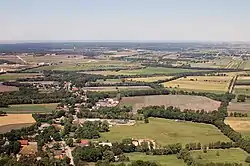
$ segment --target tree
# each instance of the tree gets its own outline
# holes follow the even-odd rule
[[[67,139],[66,143],[69,147],[73,147],[74,145],[73,144],[73,140],[74,139],[70,138],[68,139]]]
[[[144,121],[144,123],[149,123],[149,119],[147,118],[145,118]]]
[[[216,153],[216,156],[220,156],[220,154],[218,150]]]
[[[250,156],[247,156],[245,160],[245,162],[250,163]]]
[[[245,102],[246,98],[246,96],[244,95],[238,95],[237,100],[237,102]]]
[[[207,153],[207,145],[204,145],[203,148],[203,152],[206,153]]]
[[[105,120],[103,123],[102,121],[101,128],[100,132],[108,132],[109,130],[109,123]]]
[[[103,152],[103,159],[109,161],[114,161],[115,157],[115,156],[114,152],[110,151],[111,150],[107,150]]]

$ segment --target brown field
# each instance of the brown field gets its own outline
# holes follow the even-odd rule
[[[24,63],[18,58],[14,55],[3,55],[5,56],[0,56],[0,59],[2,59],[14,62],[20,64]]]
[[[160,80],[164,80],[172,78],[172,76],[157,76],[155,77],[148,77],[134,78],[128,78],[125,80],[132,81],[137,81],[148,82],[152,82]]]
[[[13,129],[17,129],[31,125],[31,124],[35,123],[35,121],[32,116],[32,114],[9,114],[6,116],[0,116],[0,133],[7,132]]]
[[[7,86],[0,84],[0,92],[5,92],[14,91],[18,91],[19,90],[18,87],[11,86]]]
[[[225,123],[231,126],[234,130],[243,134],[248,135],[250,134],[250,118],[248,117],[228,117],[225,119]]]
[[[142,108],[143,107],[154,105],[159,105],[159,106],[163,105],[168,106],[178,107],[182,110],[186,109],[199,110],[212,111],[217,110],[220,105],[220,102],[204,97],[200,96],[177,95],[158,95],[154,96],[150,96],[130,97],[126,97],[122,98],[120,105],[131,105],[133,106],[133,110],[135,111]]]
[[[228,112],[237,112],[246,113],[250,112],[250,103],[246,102],[247,103],[242,103],[230,102],[229,106],[228,107]]]

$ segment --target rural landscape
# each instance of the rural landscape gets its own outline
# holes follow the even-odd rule
[[[250,54],[249,45],[234,43],[215,44],[211,43],[143,43],[139,48],[137,43],[74,43],[60,44],[44,43],[28,44],[0,44],[0,73],[0,165],[71,165],[75,166],[88,165],[107,166],[111,165],[122,166],[185,166],[246,166],[250,164]]]

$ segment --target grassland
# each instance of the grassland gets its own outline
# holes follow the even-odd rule
[[[242,165],[245,166],[249,165],[245,162],[245,160],[248,155],[247,153],[240,149],[236,149],[237,148],[233,149],[227,149],[221,150],[223,149],[213,150],[208,150],[208,152],[206,153],[201,152],[203,151],[192,151],[191,153],[194,158],[199,162],[204,164],[205,163],[213,162],[222,163],[226,163],[226,162],[230,163],[237,162],[235,163],[240,163],[244,164]],[[216,156],[216,153],[219,152],[219,156]],[[201,159],[199,159],[199,157],[200,155]]]
[[[236,112],[245,113],[249,114],[247,115],[250,116],[250,104],[249,100],[245,100],[247,101],[243,103],[239,102],[237,102],[233,101],[229,103],[228,110],[229,114],[231,112]]]
[[[149,74],[173,74],[178,73],[193,72],[202,71],[200,70],[182,69],[175,68],[171,68],[153,67],[147,67],[147,68],[135,70],[129,70],[111,71],[91,71],[86,73],[90,73],[92,74],[109,75],[132,75]]]
[[[19,78],[31,78],[40,76],[39,74],[35,73],[8,73],[0,75],[0,80],[2,81],[6,81],[15,80]]]
[[[101,92],[108,91],[106,92],[110,91],[114,91],[121,90],[119,91],[132,90],[137,90],[152,89],[148,86],[106,86],[106,87],[104,86],[102,87],[85,87],[82,89],[89,91],[103,91]]]
[[[245,64],[244,69],[250,69],[250,60],[248,60]]]
[[[229,125],[236,131],[241,133],[246,136],[250,136],[250,118],[248,117],[228,117],[225,119],[225,123]]]
[[[152,82],[160,80],[164,80],[172,78],[172,76],[157,76],[155,77],[149,77],[135,78],[128,78],[125,80],[131,81],[135,81],[148,82]]]
[[[233,93],[237,95],[240,94],[246,95],[250,95],[250,86],[246,86],[236,85],[234,88]]]
[[[127,97],[123,97],[120,103],[120,105],[129,105],[133,106],[133,110],[135,111],[144,107],[152,105],[157,105],[161,106],[161,105],[178,107],[182,110],[187,109],[200,110],[204,109],[206,111],[210,111],[217,110],[220,105],[220,102],[204,97],[200,96],[177,95],[157,95],[153,96],[147,96]]]
[[[151,139],[155,140],[159,145],[165,145],[175,143],[180,143],[184,144],[192,142],[201,142],[202,144],[206,144],[212,141],[218,141],[216,140],[225,141],[229,141],[229,139],[220,132],[217,128],[212,125],[197,123],[181,121],[168,120],[166,119],[150,118],[148,124],[140,122],[133,126],[114,126],[110,128],[110,132],[104,133],[101,134],[101,140],[120,141],[125,138]]]
[[[182,89],[186,89],[194,91],[201,91],[220,92],[226,92],[228,89],[228,87],[232,78],[231,76],[227,76],[223,77],[219,76],[189,76],[189,77],[177,79],[169,82],[163,83],[164,87]]]
[[[184,166],[185,164],[183,160],[178,160],[176,156],[176,155],[159,156],[155,155],[154,156],[152,155],[146,155],[143,153],[130,153],[125,155],[130,158],[130,161],[138,160],[147,161],[153,161],[160,164],[160,165],[165,166],[167,165],[172,166]]]
[[[0,110],[6,111],[9,114],[26,114],[31,113],[29,114],[34,113],[48,113],[53,111],[51,110],[53,110],[57,107],[57,103],[51,103],[49,104],[29,104],[15,105],[11,105],[7,108],[1,108]]]

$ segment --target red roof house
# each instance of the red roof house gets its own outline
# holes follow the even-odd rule
[[[81,140],[80,143],[81,146],[88,146],[89,145],[89,141],[87,140]]]
[[[19,141],[21,145],[28,145],[28,140],[21,140]]]

